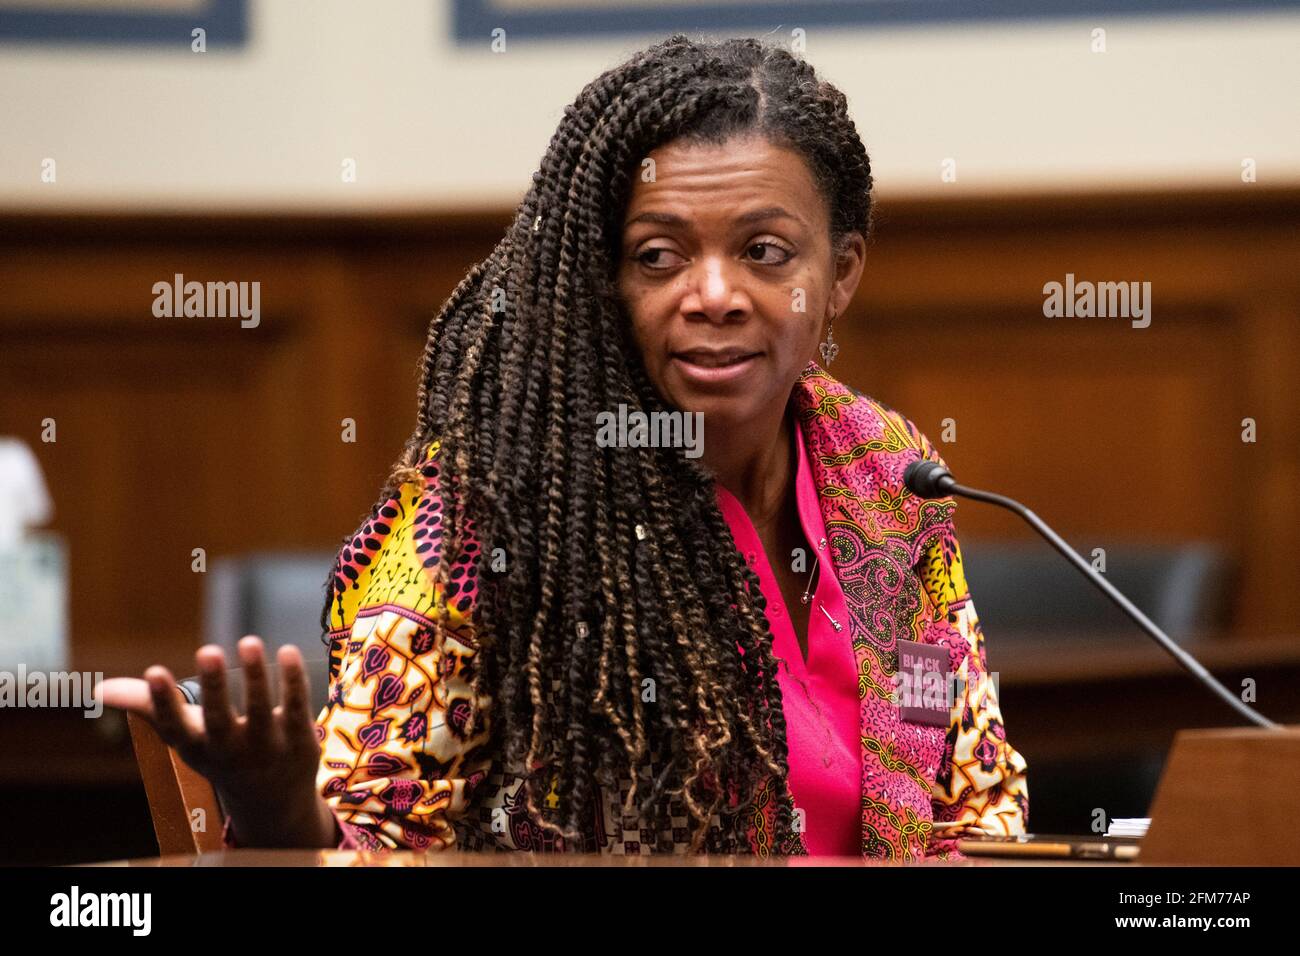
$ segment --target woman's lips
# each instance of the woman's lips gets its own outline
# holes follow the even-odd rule
[[[738,353],[734,355],[723,355],[703,353],[674,353],[671,360],[680,374],[690,382],[702,385],[712,385],[731,382],[742,377],[752,370],[762,353]]]

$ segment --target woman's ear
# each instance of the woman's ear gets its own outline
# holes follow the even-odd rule
[[[833,250],[833,282],[828,307],[832,314],[843,315],[857,288],[864,270],[866,241],[860,232],[853,230],[843,235]]]

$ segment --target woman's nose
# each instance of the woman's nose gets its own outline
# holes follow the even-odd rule
[[[688,301],[683,303],[683,309],[687,314],[698,313],[712,321],[733,320],[749,311],[748,297],[743,288],[743,277],[739,274],[737,265],[721,257],[705,257],[698,262],[692,276]]]

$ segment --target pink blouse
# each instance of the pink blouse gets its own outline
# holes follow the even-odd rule
[[[782,661],[777,675],[783,698],[783,712],[786,719],[790,774],[789,783],[796,810],[803,810],[804,842],[811,855],[861,856],[862,795],[858,682],[844,596],[836,576],[801,427],[795,426],[798,463],[796,482],[797,507],[803,531],[812,548],[805,565],[816,587],[810,596],[807,662],[803,658],[790,616],[760,539],[741,503],[718,483],[715,487],[720,507],[738,547],[759,579],[773,636],[775,656]]]

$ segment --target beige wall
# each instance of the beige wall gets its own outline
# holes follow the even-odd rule
[[[392,206],[428,209],[517,202],[565,106],[588,80],[656,37],[511,42],[505,55],[461,48],[447,40],[447,5],[423,0],[360,4],[350,0],[253,0],[250,44],[237,53],[105,47],[0,46],[0,209],[173,208],[339,209]],[[1296,114],[1300,14],[1166,19],[1103,17],[1032,24],[872,30],[809,28],[806,56],[846,92],[885,192],[892,194],[1239,184],[1242,158],[1257,160],[1261,186],[1300,182],[1300,126]],[[958,183],[942,184],[939,163],[947,156],[957,161]],[[1106,28],[1108,53],[1089,53],[1090,30]],[[40,182],[40,163],[48,156],[57,161],[57,184]],[[358,182],[341,183],[342,158],[357,159]]]

